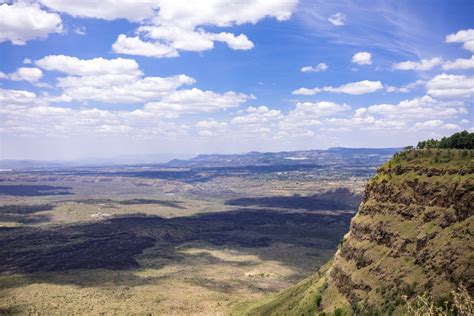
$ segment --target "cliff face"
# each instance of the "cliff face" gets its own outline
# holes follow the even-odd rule
[[[474,288],[473,250],[474,244],[474,150],[439,150],[409,150],[397,155],[378,170],[378,174],[367,183],[364,199],[352,221],[349,233],[345,236],[332,262],[313,276],[253,310],[261,314],[317,314],[321,312],[331,313],[335,311],[345,313],[376,312],[386,314],[402,314],[405,310],[405,299],[409,300],[421,294],[427,294],[435,300],[449,300],[448,294],[460,284],[464,285],[472,295]]]

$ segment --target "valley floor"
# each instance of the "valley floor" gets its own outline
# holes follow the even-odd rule
[[[288,287],[316,270],[333,255],[340,240],[347,231],[358,202],[365,179],[357,177],[343,180],[309,181],[294,182],[283,179],[262,180],[237,177],[218,177],[208,181],[189,183],[171,180],[91,176],[68,176],[59,178],[25,175],[10,176],[1,183],[0,227],[0,314],[126,314],[130,313],[187,315],[192,314],[229,314],[235,307]]]

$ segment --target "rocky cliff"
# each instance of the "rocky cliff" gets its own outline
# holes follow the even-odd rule
[[[293,287],[265,301],[259,302],[249,309],[251,314],[287,315],[292,314],[304,315],[323,314],[405,314],[408,303],[420,295],[425,295],[431,300],[446,306],[452,303],[451,292],[462,284],[472,296],[474,288],[474,216],[474,150],[436,149],[405,150],[378,169],[378,174],[367,183],[364,199],[352,221],[349,233],[343,238],[334,259],[312,276]]]

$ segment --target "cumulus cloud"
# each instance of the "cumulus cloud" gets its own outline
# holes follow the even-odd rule
[[[422,59],[418,62],[414,61],[406,61],[398,63],[392,65],[392,68],[398,70],[411,70],[424,71],[429,70],[433,68],[442,64],[443,62],[442,58],[436,57],[435,57],[431,59]]]
[[[216,93],[212,91],[203,91],[196,88],[188,90],[178,90],[166,95],[158,102],[150,102],[145,104],[144,109],[147,111],[157,113],[162,113],[169,117],[176,117],[182,113],[190,113],[209,112],[217,110],[238,107],[242,103],[251,98],[251,96],[231,91],[221,94]]]
[[[21,90],[15,90],[1,89],[0,87],[0,102],[2,105],[21,104],[31,104],[35,102],[36,98],[36,94],[32,92]]]
[[[431,96],[425,95],[426,96],[404,100],[396,104],[379,104],[370,106],[367,108],[367,112],[373,114],[377,114],[385,116],[403,118],[407,119],[408,118],[412,119],[417,118],[425,118],[429,117],[434,118],[451,117],[466,113],[464,106],[464,102],[460,101],[442,101],[432,98]]]
[[[441,127],[439,126],[443,125],[443,121],[439,120],[428,120],[430,121],[419,122],[415,123],[414,127],[419,129],[432,128]]]
[[[463,43],[463,48],[471,52],[474,52],[474,29],[468,29],[464,30],[461,30],[456,33],[450,34],[446,37],[446,42],[449,43]]]
[[[160,135],[186,135],[189,126],[168,120],[174,118],[183,113],[207,112],[228,107],[239,106],[239,102],[243,102],[247,96],[230,92],[221,95],[210,91],[202,91],[198,89],[186,90],[180,90],[162,99],[162,103],[156,104],[150,103],[140,109],[126,111],[122,110],[103,110],[95,108],[85,108],[75,109],[48,105],[47,98],[38,96],[30,91],[10,90],[0,89],[0,102],[4,105],[0,109],[0,124],[2,132],[17,135],[35,135],[43,137],[62,137],[104,134],[105,135],[131,135],[145,138]],[[223,131],[228,123],[209,120],[196,122],[196,127],[203,134],[214,134]]]
[[[447,70],[458,69],[473,69],[474,67],[474,55],[469,59],[462,59],[464,58],[457,59],[453,61],[448,61],[442,65],[443,69]]]
[[[41,70],[41,69],[33,67],[20,67],[13,73],[9,75],[9,79],[16,81],[21,81],[36,82],[42,78],[43,74]]]
[[[281,119],[283,116],[280,110],[271,110],[266,106],[261,106],[257,107],[248,107],[246,111],[249,114],[234,117],[231,121],[232,124],[237,124],[241,125],[250,124],[259,124]]]
[[[311,129],[322,124],[321,119],[323,117],[331,116],[338,113],[350,110],[350,106],[343,104],[339,104],[332,102],[323,101],[315,103],[309,102],[300,102],[296,103],[295,108],[288,113],[278,124],[280,131],[294,135],[305,136],[311,136],[315,134]],[[283,133],[280,133],[280,137],[282,137]]]
[[[22,136],[22,135],[48,137],[64,137],[92,135],[133,135],[134,138],[140,137],[145,138],[151,136],[164,135],[186,134],[186,126],[176,124],[165,120],[161,117],[157,115],[142,115],[141,110],[129,111],[118,111],[102,110],[94,108],[84,109],[75,109],[42,105],[30,106],[18,105],[4,107],[0,109],[2,132]]]
[[[410,92],[418,87],[425,85],[426,82],[423,80],[418,80],[407,84],[400,87],[392,86],[386,86],[385,89],[386,92],[391,93],[395,92],[398,93],[406,93]]]
[[[443,124],[445,125],[441,126],[442,129],[449,130],[458,130],[461,128],[458,125],[454,124]]]
[[[124,34],[120,34],[115,42],[112,47],[112,50],[116,53],[132,55],[138,55],[150,57],[156,57],[160,58],[167,57],[176,57],[179,55],[177,49],[168,45],[157,42],[147,42],[143,41],[138,37],[128,37]]]
[[[132,59],[125,59],[121,58],[111,59],[98,58],[83,60],[75,57],[60,55],[50,55],[36,61],[36,65],[46,70],[64,73],[69,76],[57,78],[57,86],[63,90],[63,96],[56,98],[50,98],[51,102],[70,100],[76,100],[81,101],[92,100],[107,103],[139,103],[157,100],[173,93],[181,86],[194,84],[196,80],[183,74],[167,77],[144,77],[137,62]]]
[[[354,111],[352,117],[348,118],[342,118],[332,117],[320,122],[324,126],[350,127],[352,129],[373,130],[389,132],[402,129],[406,130],[415,129],[419,130],[430,129],[444,129],[455,128],[453,123],[444,124],[444,120],[455,120],[467,114],[466,105],[464,102],[458,100],[450,101],[443,101],[435,99],[427,95],[422,97],[404,100],[396,104],[377,104],[366,107],[359,108]]]
[[[329,116],[335,114],[339,112],[350,110],[350,106],[344,104],[340,104],[326,101],[316,102],[317,103],[309,102],[300,102],[296,103],[295,109],[290,111],[289,116],[293,118],[300,119],[304,119],[305,117],[318,118],[325,116]]]
[[[292,92],[292,94],[297,95],[308,95],[306,96],[314,95],[321,92],[322,91],[321,89],[316,87],[314,88],[306,88],[302,87],[302,88],[297,89]]]
[[[301,72],[320,72],[324,71],[328,69],[328,66],[324,63],[319,63],[318,65],[314,66],[305,66],[301,68]]]
[[[101,76],[80,76],[82,77],[71,76],[58,79],[58,86],[62,88],[64,94],[75,100],[83,101],[92,100],[108,103],[139,103],[156,100],[175,92],[176,89],[184,85],[189,85],[195,83],[194,79],[185,75],[179,75],[168,77],[146,77],[142,78],[124,75],[105,75]]]
[[[42,4],[56,11],[67,13],[75,17],[81,17],[111,20],[123,18],[133,22],[140,21],[153,16],[154,10],[158,8],[159,2],[154,0],[142,0],[138,1],[120,0],[97,0],[79,1],[57,0],[40,0]]]
[[[359,95],[363,94],[372,93],[382,89],[384,87],[380,81],[374,81],[364,80],[358,82],[350,83],[336,87],[325,87],[324,90],[325,91],[337,93],[343,93],[355,95]]]
[[[447,74],[443,73],[434,77],[434,78],[427,82],[426,86],[428,94],[435,97],[448,98],[470,97],[474,95],[474,77],[470,77],[462,75],[455,75]]]
[[[82,60],[76,57],[61,55],[50,55],[34,62],[37,66],[50,71],[57,71],[71,75],[84,76],[109,75],[130,75],[137,76],[142,74],[136,61],[132,59],[125,59],[121,58],[111,59],[105,59],[101,57],[86,60]]]
[[[292,94],[297,95],[314,95],[321,92],[343,93],[347,94],[358,95],[376,92],[377,91],[383,89],[383,85],[380,81],[376,81],[362,80],[364,81],[355,82],[342,85],[338,87],[334,87],[328,86],[321,88],[316,87],[311,89],[305,88],[300,88],[292,92]]]
[[[39,5],[26,2],[16,2],[12,4],[7,4],[5,3],[0,5],[0,42],[10,41],[13,45],[24,45],[28,41],[34,39],[44,39],[51,33],[59,33],[63,32],[62,20],[58,14],[45,11],[41,9]]]
[[[346,19],[346,15],[340,12],[336,12],[338,13],[331,15],[328,19],[328,21],[332,24],[336,26],[341,26],[345,25]]]
[[[207,120],[203,121],[198,121],[195,125],[197,129],[198,127],[198,134],[201,136],[215,136],[225,131],[226,128],[228,124],[225,122],[221,122],[213,120]]]
[[[121,33],[112,47],[115,53],[142,55],[152,57],[177,57],[180,51],[191,51],[200,52],[212,49],[215,42],[222,42],[232,49],[237,50],[247,50],[253,48],[254,44],[243,34],[238,35],[226,32],[215,33],[206,31],[203,27],[227,27],[249,23],[254,24],[266,17],[272,17],[280,21],[289,19],[297,3],[297,0],[282,1],[258,0],[231,2],[224,0],[218,0],[207,2],[186,2],[171,0],[164,0],[159,2],[158,9],[154,11],[153,17],[142,22],[140,26],[136,31],[136,36],[129,37]]]
[[[359,52],[355,54],[354,54],[352,58],[352,62],[361,65],[368,65],[372,64],[371,55],[369,52]]]

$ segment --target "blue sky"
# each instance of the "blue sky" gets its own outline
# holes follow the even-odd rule
[[[64,160],[163,153],[192,154],[216,152],[237,153],[253,150],[270,151],[325,148],[335,146],[360,147],[386,147],[408,145],[429,137],[440,137],[465,129],[472,130],[474,83],[474,1],[339,1],[255,0],[230,2],[222,0],[211,0],[192,3],[183,0],[103,1],[8,1],[0,6],[0,158]]]

